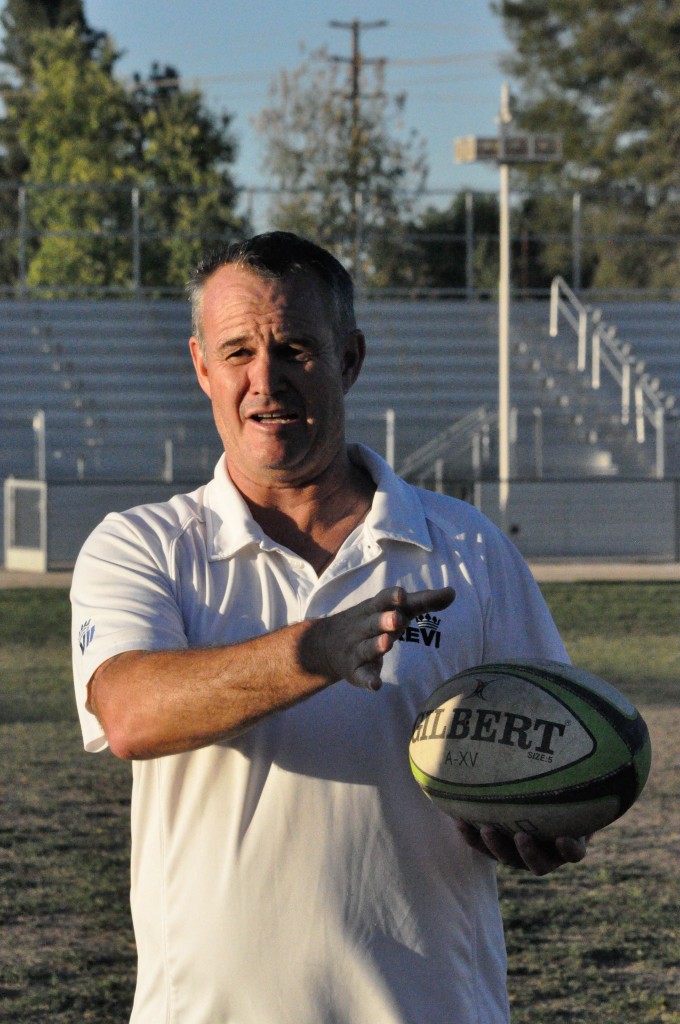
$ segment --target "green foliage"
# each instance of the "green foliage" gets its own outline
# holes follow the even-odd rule
[[[32,190],[30,199],[31,227],[43,235],[30,261],[28,283],[69,286],[74,283],[92,285],[125,284],[129,277],[129,256],[119,236],[129,219],[124,192],[112,193],[100,186],[121,185],[132,182],[132,129],[127,98],[122,87],[110,76],[114,55],[108,44],[96,58],[89,58],[86,49],[74,28],[33,33],[32,92],[17,136],[29,160],[32,185],[63,185],[67,187]],[[67,186],[92,185],[88,192]]]
[[[0,84],[5,107],[5,116],[0,119],[0,180],[16,183],[28,174],[29,158],[18,136],[29,105],[37,37],[42,33],[53,30],[71,28],[75,33],[85,53],[95,59],[100,46],[106,42],[105,34],[92,29],[85,19],[82,0],[6,0],[0,19],[3,35],[0,53],[0,68],[4,68],[4,73],[0,73]],[[4,282],[16,278],[18,271],[18,244],[9,234],[0,240],[0,280]],[[16,194],[9,190],[0,190],[0,218],[5,226],[16,223]]]
[[[418,219],[407,226],[408,238],[408,259],[403,261],[398,279],[401,283],[443,289],[464,289],[467,283],[466,256],[467,201],[465,194],[458,194],[447,209],[441,210],[429,206]],[[498,246],[499,218],[498,203],[495,197],[476,193],[472,198],[472,225],[475,241],[473,256],[473,283],[475,288],[495,291],[498,281]]]
[[[207,110],[198,91],[181,91],[176,69],[154,65],[148,83],[138,79],[132,98],[136,131],[136,164],[139,180],[145,188],[141,213],[145,233],[155,239],[142,252],[142,279],[144,284],[185,283],[190,269],[203,254],[207,246],[242,236],[246,227],[242,219],[235,217],[236,188],[225,168],[235,160],[236,143],[230,129],[231,119],[228,115],[216,116]]]
[[[31,80],[34,51],[34,34],[46,30],[72,28],[76,31],[88,55],[92,55],[105,38],[105,34],[91,28],[86,20],[82,0],[6,0],[0,19],[0,23],[3,33],[3,40],[0,61],[14,69],[20,80],[27,82]]]
[[[313,237],[333,250],[369,284],[390,284],[392,259],[402,233],[402,225],[426,179],[427,170],[422,142],[415,131],[404,133],[401,121],[403,97],[390,101],[383,89],[383,67],[379,64],[372,66],[374,82],[361,81],[361,99],[353,103],[347,93],[346,72],[322,50],[310,54],[295,71],[282,71],[270,87],[270,105],[261,112],[256,125],[265,142],[264,168],[284,194],[275,199],[271,215],[275,226]],[[359,232],[364,240],[360,247],[356,240]]]
[[[563,134],[565,161],[561,169],[540,168],[518,175],[531,183],[539,179],[589,191],[584,227],[594,240],[584,272],[584,283],[598,286],[656,287],[677,285],[680,274],[675,246],[651,246],[641,259],[639,233],[668,234],[678,221],[677,196],[680,183],[680,136],[677,131],[677,111],[680,100],[680,79],[677,74],[677,56],[680,39],[680,10],[677,4],[628,0],[498,0],[494,4],[515,51],[506,66],[520,84],[521,99],[513,111],[517,124],[534,132],[548,129]]]
[[[7,4],[3,16],[9,29],[3,59],[14,77],[5,94],[6,115],[0,122],[0,176],[28,185],[28,284],[56,289],[79,287],[129,288],[133,283],[132,233],[134,188],[139,189],[142,236],[140,284],[181,287],[208,244],[243,234],[246,226],[234,213],[237,195],[229,169],[237,154],[229,116],[211,114],[198,91],[182,91],[176,70],[153,65],[148,82],[137,76],[131,91],[114,74],[117,55],[109,37],[86,26],[81,3],[45,3],[37,4],[35,20],[24,3]],[[0,257],[0,272],[6,281],[17,275],[17,248],[6,246]],[[0,200],[6,206],[17,199],[6,192]]]

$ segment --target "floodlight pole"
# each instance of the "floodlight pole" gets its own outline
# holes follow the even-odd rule
[[[501,159],[499,165],[500,175],[499,276],[498,374],[498,418],[499,468],[499,509],[502,525],[506,526],[505,521],[509,496],[510,478],[510,361],[509,338],[510,316],[510,220],[509,197],[509,164]],[[511,120],[508,84],[503,84],[501,92],[500,135],[502,139]]]
[[[509,327],[510,323],[510,271],[511,251],[510,228],[509,177],[510,164],[529,164],[554,163],[562,159],[562,143],[559,135],[510,132],[511,116],[509,86],[505,83],[502,87],[499,131],[497,138],[469,136],[457,139],[454,150],[456,162],[470,162],[478,160],[495,160],[500,168],[499,279],[498,380],[499,508],[502,524],[505,529],[510,486],[510,440],[511,436]]]

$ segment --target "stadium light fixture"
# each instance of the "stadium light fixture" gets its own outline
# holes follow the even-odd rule
[[[509,491],[510,469],[510,368],[509,345],[510,295],[510,235],[509,166],[560,162],[562,158],[562,138],[557,134],[516,132],[510,129],[512,119],[508,84],[502,84],[498,135],[494,137],[467,136],[456,139],[454,145],[455,162],[460,163],[484,161],[497,163],[500,171],[499,281],[498,430],[499,458],[499,508],[502,523],[505,528]]]

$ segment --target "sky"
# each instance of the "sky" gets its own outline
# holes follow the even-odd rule
[[[387,27],[367,28],[361,32],[361,49],[365,58],[386,58],[386,90],[391,94],[406,92],[405,129],[415,128],[426,143],[430,172],[427,185],[431,190],[497,189],[498,175],[494,166],[481,164],[456,165],[452,155],[456,136],[496,134],[501,85],[506,79],[499,62],[510,51],[499,18],[490,11],[487,0],[363,0],[279,0],[273,3],[262,0],[145,0],[137,4],[122,0],[84,0],[88,24],[111,34],[118,49],[125,52],[116,66],[118,75],[147,74],[153,61],[175,67],[189,86],[199,86],[212,110],[231,112],[240,152],[233,171],[238,184],[245,187],[268,184],[262,165],[262,144],[251,121],[266,104],[270,81],[282,69],[292,70],[302,62],[300,43],[309,51],[325,46],[331,54],[349,58],[351,51],[351,31],[330,27],[330,21],[388,22]]]

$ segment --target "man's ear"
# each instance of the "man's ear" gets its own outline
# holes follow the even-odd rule
[[[359,376],[365,356],[366,346],[364,334],[360,330],[356,329],[349,332],[346,338],[342,356],[342,372],[343,390],[346,395]]]
[[[199,340],[193,335],[189,342],[189,346],[196,374],[199,384],[208,397],[211,397],[211,391],[208,371],[206,363]]]

